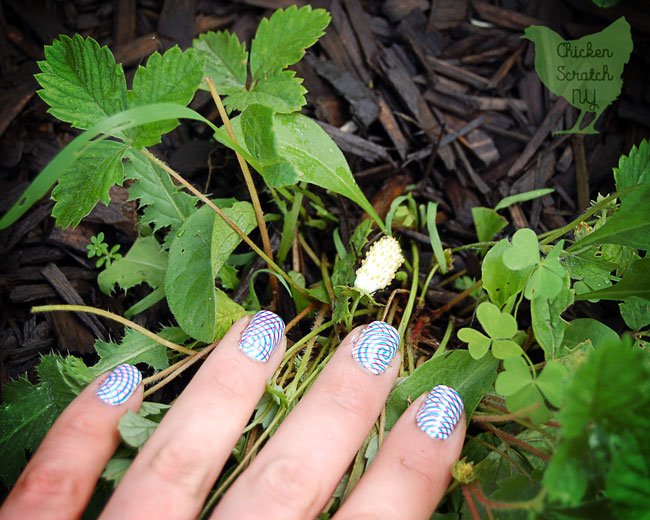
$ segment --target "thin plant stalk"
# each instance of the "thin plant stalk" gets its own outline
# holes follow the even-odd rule
[[[192,365],[201,359],[205,358],[219,343],[218,341],[211,344],[196,355],[190,358],[186,358],[186,362],[181,365],[164,379],[144,392],[144,397],[147,397],[170,382]]]
[[[236,150],[235,152],[251,198],[259,228],[265,253],[273,261],[273,252],[271,247],[270,240],[259,198],[247,162]],[[218,92],[211,78],[207,77],[204,79],[211,93],[213,99],[216,105],[229,137],[237,144],[239,144],[233,130],[231,123]],[[277,309],[278,306],[279,289],[277,279],[271,275],[270,280],[272,291],[274,304]],[[270,263],[267,267],[271,268]]]
[[[72,312],[84,312],[99,315],[120,323],[140,333],[158,343],[170,349],[187,355],[194,356],[198,354],[198,352],[172,342],[123,317],[108,311],[90,306],[60,304],[58,305],[48,305],[32,307],[31,313],[40,312],[65,311]]]
[[[219,208],[203,194],[169,166],[147,150],[143,149],[138,151],[143,155],[167,172],[168,174],[179,182],[223,219],[229,227],[231,227],[253,251],[261,257],[270,267],[274,271],[301,294],[312,301],[312,297],[290,277],[270,258]]]

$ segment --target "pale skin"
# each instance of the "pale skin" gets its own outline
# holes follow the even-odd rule
[[[267,363],[251,360],[238,349],[238,341],[250,318],[236,322],[185,389],[135,459],[101,515],[101,520],[162,519],[195,519],[220,472],[266,388],[266,384],[282,360],[286,345],[284,337]],[[350,351],[362,327],[353,330],[343,341],[314,384],[241,476],[236,480],[214,509],[211,519],[306,519],[318,516],[377,419],[397,375],[399,364],[397,356],[382,375],[373,375],[357,364]],[[127,410],[137,411],[142,403],[142,385],[122,404],[110,407],[95,395],[106,374],[89,385],[63,412],[34,454],[0,510],[0,520],[21,518],[69,520],[80,517],[106,464],[119,443],[118,422]],[[417,427],[415,416],[425,396],[418,397],[390,431],[371,466],[333,518],[337,520],[368,519],[429,519],[450,482],[452,466],[459,456],[465,435],[465,413],[446,440],[433,439]]]

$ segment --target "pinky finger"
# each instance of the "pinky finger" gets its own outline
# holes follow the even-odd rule
[[[451,477],[451,468],[460,455],[465,435],[465,418],[462,399],[453,389],[440,384],[426,396],[421,396],[405,412],[388,435],[375,459],[349,497],[335,515],[334,520],[365,518],[382,519],[407,518],[411,520],[430,518],[449,485]]]
[[[0,510],[0,520],[27,518],[31,520],[79,518],[84,510],[96,483],[105,465],[119,443],[118,423],[127,410],[138,411],[142,400],[141,375],[135,367],[124,364],[115,368],[110,374],[99,377],[94,381],[75,398],[56,421],[20,476]]]

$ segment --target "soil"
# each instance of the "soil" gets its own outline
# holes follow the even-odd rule
[[[359,184],[382,216],[396,197],[410,191],[419,203],[439,202],[438,225],[445,248],[476,242],[471,210],[475,206],[493,207],[504,196],[547,186],[556,191],[532,202],[517,204],[503,212],[510,224],[503,233],[527,226],[539,233],[567,224],[599,194],[613,191],[612,169],[621,155],[650,135],[649,55],[650,1],[626,1],[604,10],[589,0],[478,1],[461,0],[319,0],[310,4],[329,9],[334,18],[325,36],[296,68],[309,92],[304,113],[320,121],[344,151]],[[260,18],[295,2],[290,0],[244,0],[237,2],[198,0],[31,1],[5,0],[0,3],[0,68],[2,72],[0,101],[0,214],[7,211],[38,173],[79,132],[48,114],[34,77],[45,46],[60,34],[86,34],[112,49],[131,80],[136,67],[152,53],[176,45],[186,49],[200,31],[230,29],[249,45]],[[119,244],[125,253],[137,235],[137,208],[123,187],[114,187],[110,206],[101,205],[76,228],[62,230],[54,225],[49,193],[15,224],[0,232],[0,385],[27,372],[31,377],[40,355],[51,352],[74,353],[92,361],[94,340],[122,337],[122,329],[111,321],[63,313],[31,314],[32,305],[79,302],[121,313],[148,292],[145,287],[109,296],[100,292],[96,280],[99,271],[86,252],[91,236],[103,231],[109,244]],[[578,112],[544,88],[534,69],[534,44],[519,38],[527,25],[546,25],[571,40],[598,31],[623,14],[633,27],[634,52],[623,73],[623,92],[601,116],[596,135],[552,135],[554,129],[572,127]],[[176,128],[153,150],[200,189],[215,196],[248,199],[234,155],[214,143],[207,128],[191,122]],[[416,325],[418,348],[429,353],[443,333],[450,313],[461,321],[470,319],[474,308],[445,277],[436,277]],[[349,201],[314,190],[330,203],[345,242],[363,214]],[[305,226],[305,239],[316,254],[335,258],[330,233]],[[155,329],[172,318],[162,303],[135,317],[139,324]],[[456,255],[455,272],[480,278],[480,261],[474,252]],[[207,93],[200,91],[191,106],[215,122],[219,117]],[[403,227],[396,232],[422,242],[423,272],[428,266],[429,237]],[[309,283],[321,276],[305,254],[297,259]],[[295,316],[289,301],[282,301],[280,312],[287,322]],[[257,182],[267,211],[276,212],[261,182]],[[620,325],[605,308],[600,318],[616,329]],[[246,278],[234,298],[243,299],[249,286]],[[270,226],[277,245],[282,227]],[[583,316],[595,312],[585,305],[580,311]],[[297,338],[310,325],[295,328]]]

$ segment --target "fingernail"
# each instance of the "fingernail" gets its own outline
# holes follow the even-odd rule
[[[386,369],[390,363],[398,347],[400,340],[399,334],[395,328],[384,322],[376,321],[369,324],[361,333],[353,347],[352,354],[355,360],[363,367],[376,375],[382,374]]]
[[[461,416],[464,407],[462,399],[458,393],[453,389],[444,385],[438,385],[432,389],[417,414],[416,419],[417,425],[432,438],[441,439],[446,439],[453,431]]]
[[[239,347],[242,352],[252,359],[265,362],[270,358],[273,352],[279,343],[285,331],[285,325],[282,319],[277,315],[269,311],[264,310],[255,314],[253,318],[242,334]]]
[[[141,374],[137,368],[129,364],[121,364],[115,368],[97,391],[97,396],[105,403],[115,406],[123,403],[130,397],[138,386],[142,379]]]

